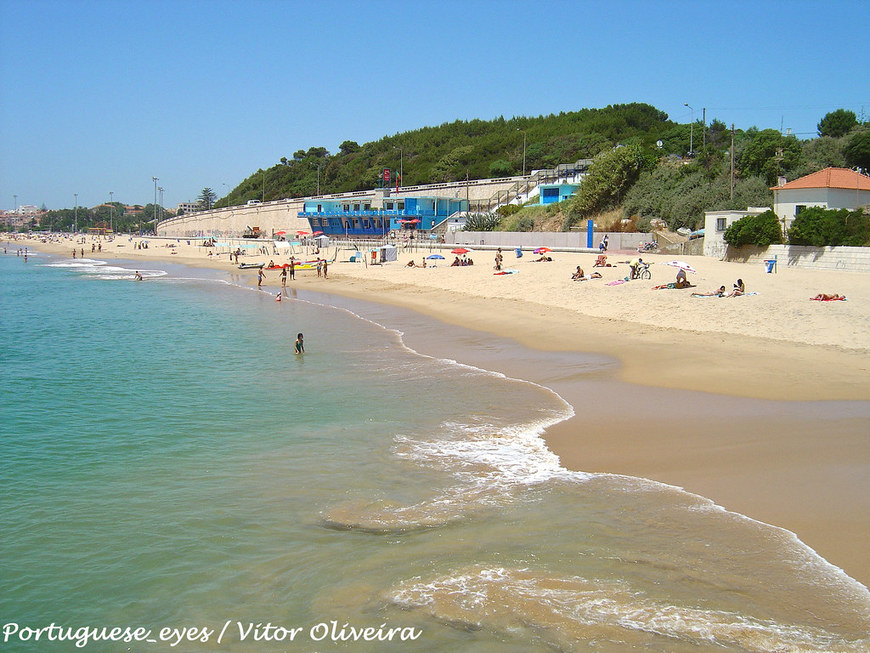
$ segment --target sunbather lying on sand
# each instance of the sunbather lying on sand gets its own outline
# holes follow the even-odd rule
[[[726,289],[724,285],[717,290],[706,293],[692,293],[692,297],[710,297],[715,296],[722,297],[726,294]]]
[[[822,301],[845,301],[847,297],[837,294],[830,294],[820,293],[814,297],[810,298],[811,300]]]

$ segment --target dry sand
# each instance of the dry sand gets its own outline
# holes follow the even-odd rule
[[[380,266],[345,263],[331,264],[327,281],[310,271],[297,272],[296,287],[405,308],[471,332],[472,336],[438,336],[451,330],[433,321],[422,339],[406,332],[410,346],[434,355],[445,355],[548,385],[574,405],[578,416],[549,430],[545,439],[567,468],[630,474],[674,484],[710,498],[724,507],[796,532],[806,543],[866,585],[870,580],[870,407],[870,275],[843,271],[815,271],[781,267],[776,274],[767,274],[762,266],[679,256],[699,270],[688,277],[698,288],[653,290],[653,286],[674,281],[676,270],[663,264],[676,257],[651,254],[642,257],[652,263],[652,280],[606,285],[627,276],[630,253],[609,253],[613,268],[596,268],[604,278],[580,282],[569,280],[578,264],[589,274],[596,255],[552,253],[553,262],[535,262],[529,253],[519,260],[506,250],[504,267],[518,273],[494,276],[492,251],[473,252],[474,267],[448,267],[452,256],[427,269],[404,267],[411,256],[419,265],[428,250],[400,254],[399,261]],[[162,247],[154,238],[148,250],[133,250],[133,242],[119,237],[96,258],[169,259],[188,264],[234,270],[227,256],[207,257],[208,250],[178,240],[175,248]],[[731,286],[740,277],[752,295],[730,298],[694,298],[690,293]],[[584,370],[572,352],[593,352],[615,362]],[[808,299],[821,292],[848,296],[845,302],[818,302]],[[48,245],[28,244],[70,255],[72,242]],[[267,272],[267,285],[280,286],[278,272]]]

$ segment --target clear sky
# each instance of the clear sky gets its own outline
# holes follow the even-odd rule
[[[154,201],[153,176],[164,189],[164,206],[194,200],[205,186],[222,196],[255,170],[268,167],[297,150],[321,145],[334,153],[345,139],[362,143],[407,130],[462,119],[531,116],[632,102],[649,102],[680,123],[702,115],[744,128],[789,128],[801,138],[814,137],[820,117],[842,106],[870,120],[870,0],[598,1],[428,0],[424,1],[258,0],[0,0],[0,210],[26,203],[56,209],[75,205],[92,206],[110,200],[142,204]]]

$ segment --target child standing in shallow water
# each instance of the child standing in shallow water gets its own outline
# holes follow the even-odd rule
[[[304,352],[303,334],[298,332],[297,338],[295,342],[295,355],[303,354]]]

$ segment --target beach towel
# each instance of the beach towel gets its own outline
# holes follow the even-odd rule
[[[611,286],[620,285],[628,282],[624,281],[626,280],[614,280],[616,281],[609,282],[605,285]]]
[[[504,275],[515,274],[519,272],[518,270],[508,269],[510,270],[505,270],[497,272],[492,273],[497,276]]]

